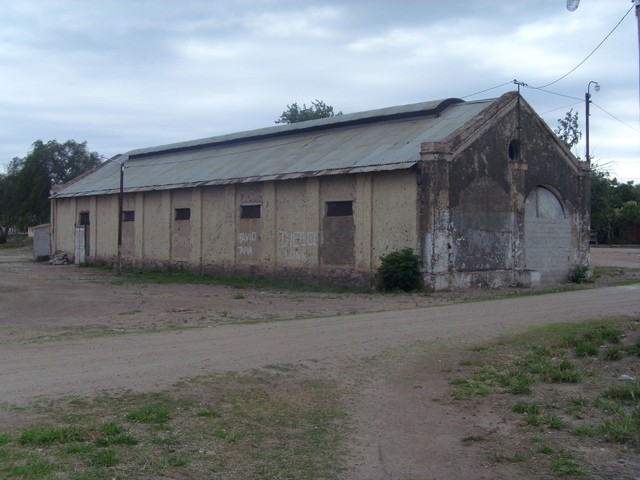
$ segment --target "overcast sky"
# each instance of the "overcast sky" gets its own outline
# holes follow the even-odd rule
[[[472,99],[493,98],[516,88],[513,79],[529,84],[520,92],[553,129],[570,108],[576,109],[584,132],[585,93],[590,80],[602,85],[598,93],[591,87],[590,147],[593,160],[619,179],[640,182],[640,132],[637,19],[630,0],[583,0],[576,11],[568,12],[564,0],[94,0],[0,0],[0,165],[28,153],[34,140],[87,141],[89,149],[108,157],[128,150],[271,126],[289,103],[308,104],[317,98],[345,113],[452,97]],[[624,17],[632,9],[605,43],[583,64],[565,78],[541,90],[537,88],[558,80],[582,62]],[[585,158],[583,142],[573,152]]]

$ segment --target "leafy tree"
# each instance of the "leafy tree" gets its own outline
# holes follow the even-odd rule
[[[9,164],[5,175],[0,176],[0,220],[5,226],[12,225],[23,231],[27,226],[48,222],[50,217],[50,210],[49,196],[52,185],[65,183],[96,166],[102,161],[98,153],[88,151],[86,142],[78,143],[72,140],[62,143],[53,140],[45,143],[38,139],[32,146],[32,150],[23,158],[14,158]]]
[[[640,185],[634,185],[633,181],[630,181],[624,184],[619,184],[616,188],[617,195],[619,198],[622,204],[626,204],[628,202],[636,202],[640,203]]]
[[[620,209],[619,209],[615,218],[615,224],[616,240],[622,243],[637,243],[640,239],[640,204],[635,201],[629,201]]]
[[[566,113],[564,118],[558,119],[558,127],[553,131],[564,144],[571,150],[579,142],[582,137],[582,133],[579,129],[578,112],[573,112],[573,108]]]
[[[640,241],[640,190],[640,185],[635,185],[631,182],[621,184],[614,178],[610,178],[609,172],[595,168],[591,171],[591,228],[596,231],[599,241],[603,240],[607,243],[618,242],[632,243]],[[578,113],[571,109],[562,119],[558,119],[558,126],[553,132],[563,141],[570,150],[579,142],[582,136],[578,122]]]
[[[323,118],[332,117],[335,115],[342,115],[342,111],[335,114],[332,106],[327,105],[322,101],[316,99],[309,108],[304,103],[301,109],[297,103],[287,106],[287,108],[275,122],[277,124],[288,124]]]
[[[591,228],[596,231],[599,238],[605,238],[607,243],[610,243],[613,235],[613,224],[615,216],[615,206],[616,201],[612,185],[612,181],[609,177],[609,173],[605,171],[592,170],[591,179]]]
[[[616,178],[611,179],[607,171],[592,171],[591,192],[591,226],[597,233],[600,238],[604,238],[607,243],[617,242],[626,243],[636,243],[640,241],[640,185],[635,185],[632,181],[620,184]]]

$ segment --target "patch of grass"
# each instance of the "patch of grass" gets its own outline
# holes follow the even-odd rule
[[[577,427],[572,430],[572,435],[580,437],[595,437],[599,435],[601,430],[599,427],[592,425],[582,425]]]
[[[621,385],[616,385],[606,389],[603,393],[603,397],[619,401],[630,404],[640,405],[640,379],[635,381],[628,381]]]
[[[548,427],[554,429],[558,429],[562,428],[563,423],[562,425],[561,421],[557,420],[556,421],[557,417],[550,416],[532,415],[527,415],[525,418],[525,423],[530,426],[541,427]]]
[[[532,386],[533,382],[530,376],[525,373],[517,372],[513,377],[513,382],[509,386],[509,390],[513,395],[528,394],[532,392]]]
[[[233,374],[214,374],[182,381],[182,385],[162,393],[106,395],[88,401],[60,400],[24,409],[23,414],[36,414],[42,426],[2,434],[0,448],[0,478],[37,480],[67,478],[74,480],[125,478],[139,478],[141,471],[145,477],[196,478],[237,478],[256,480],[264,478],[333,479],[341,478],[346,454],[344,439],[345,416],[334,384],[320,379],[304,377],[300,368],[287,371],[270,372],[262,370],[243,375]],[[71,427],[48,427],[62,424]]]
[[[585,328],[575,330],[563,338],[563,342],[567,345],[586,351],[595,348],[596,352],[599,345],[606,344],[615,344],[619,343],[622,333],[620,329],[607,323],[594,323]],[[586,356],[582,355],[576,351],[577,356]]]
[[[218,411],[212,408],[208,407],[197,411],[196,415],[200,417],[211,418],[218,418],[222,415]]]
[[[56,471],[56,466],[50,462],[39,460],[34,461],[27,461],[26,463],[19,465],[15,465],[8,470],[9,478],[30,479],[40,479],[45,477]]]
[[[73,442],[81,440],[83,436],[81,431],[77,428],[72,426],[73,427],[34,427],[23,430],[18,437],[18,443],[22,445],[36,445],[36,446],[56,443],[61,444]]]
[[[575,352],[578,357],[597,356],[598,352],[598,346],[591,342],[579,342],[575,347]]]
[[[519,402],[513,406],[512,410],[516,413],[534,415],[538,415],[541,409],[539,405],[535,403],[532,404],[522,403]]]
[[[459,364],[461,365],[459,366],[474,366],[478,367],[483,365],[483,363],[481,360],[473,359],[467,359],[465,360],[461,360]]]
[[[549,416],[544,417],[544,424],[545,424],[550,428],[555,430],[559,430],[564,428],[565,427],[565,423],[563,420],[556,416],[552,415],[547,415]]]
[[[531,402],[518,398],[511,408],[513,413],[517,414],[518,427],[524,435],[532,431],[544,433],[544,443],[540,436],[532,438],[529,450],[524,452],[526,469],[540,468],[540,460],[545,465],[540,474],[557,477],[577,477],[593,473],[593,467],[580,459],[581,453],[567,449],[566,434],[581,438],[580,442],[594,449],[609,443],[621,445],[605,447],[610,450],[617,448],[640,449],[640,380],[612,381],[611,362],[640,351],[639,318],[620,317],[601,320],[549,325],[529,329],[525,333],[502,339],[458,361],[470,373],[451,381],[451,397],[461,400],[473,398],[475,392],[481,390],[485,396],[512,395],[531,395]],[[490,458],[495,463],[513,462],[513,456],[493,451]],[[538,459],[534,467],[529,461],[528,455]],[[496,405],[504,405],[503,401],[496,401]],[[480,403],[494,402],[492,398]],[[634,342],[620,342],[624,338]]]
[[[603,359],[610,361],[614,361],[619,360],[624,357],[626,353],[622,347],[618,345],[612,345],[614,346],[609,346],[603,350],[602,355]]]
[[[92,454],[88,463],[94,467],[110,467],[114,466],[118,463],[118,459],[115,450],[111,449],[102,449],[97,451]]]
[[[537,452],[545,455],[549,455],[554,453],[554,449],[551,447],[547,445],[541,445],[537,450]]]
[[[101,425],[97,430],[101,435],[96,438],[94,442],[98,447],[107,447],[115,445],[136,445],[138,442],[135,437],[127,433],[127,430],[121,425],[114,422],[109,422]]]
[[[474,382],[469,381],[461,379],[459,379],[451,382],[455,387],[451,393],[452,398],[459,400],[472,398],[478,396],[484,396],[488,395],[491,391],[487,387]]]
[[[633,344],[625,348],[626,353],[630,355],[633,355],[640,356],[640,337],[638,337]]]
[[[635,285],[639,283],[640,283],[640,278],[628,278],[626,279],[616,280],[610,283],[609,285],[613,287],[614,286],[622,286]]]
[[[631,444],[637,447],[640,446],[640,411],[636,410],[633,414],[629,415],[625,414],[616,417],[612,419],[607,419],[602,422],[602,432],[617,443],[627,444]]]
[[[132,411],[126,416],[127,420],[150,424],[165,424],[171,417],[171,411],[167,401],[164,402],[144,405]]]
[[[470,348],[470,350],[474,352],[485,352],[489,350],[489,347],[485,345],[477,345]]]
[[[543,425],[543,418],[538,415],[528,415],[525,419],[526,424],[532,426],[539,426]]]
[[[121,276],[111,282],[115,284],[144,284],[148,283],[159,284],[218,285],[239,289],[285,290],[290,291],[332,293],[343,293],[372,294],[371,289],[346,285],[312,284],[271,279],[259,276],[246,277],[212,274],[202,274],[178,268],[173,267],[160,270],[124,268]],[[95,268],[111,271],[115,271],[111,266],[96,266]]]
[[[579,465],[572,454],[565,451],[561,451],[552,458],[550,468],[560,476],[583,476],[586,472]]]

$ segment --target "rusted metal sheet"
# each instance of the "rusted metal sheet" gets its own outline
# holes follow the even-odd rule
[[[120,163],[125,164],[124,191],[130,192],[185,188],[201,186],[293,179],[307,177],[393,170],[410,168],[420,161],[421,143],[439,141],[463,126],[492,104],[494,100],[467,102],[455,99],[450,99],[363,112],[305,122],[132,151],[106,162],[101,168],[53,193],[53,198],[112,194],[119,190]]]

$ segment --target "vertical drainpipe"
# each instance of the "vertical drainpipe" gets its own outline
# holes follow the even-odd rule
[[[123,205],[123,195],[124,173],[124,164],[120,162],[120,178],[119,183],[118,206],[118,233],[117,256],[117,275],[120,276],[122,275],[122,227]]]

